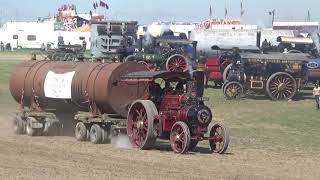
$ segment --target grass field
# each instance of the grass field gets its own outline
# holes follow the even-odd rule
[[[314,166],[308,164],[311,161],[313,165],[318,163],[320,159],[320,111],[315,110],[314,101],[309,90],[304,91],[300,98],[292,101],[284,102],[277,102],[271,101],[267,98],[248,98],[235,101],[226,101],[223,96],[221,90],[217,89],[209,88],[205,92],[206,96],[210,97],[208,104],[213,110],[214,114],[214,121],[222,122],[230,128],[231,138],[230,144],[228,152],[234,156],[240,156],[242,151],[255,154],[254,157],[247,155],[249,157],[243,157],[244,161],[249,163],[258,160],[261,156],[267,164],[276,161],[273,157],[280,157],[291,160],[298,159],[307,164],[303,165],[306,169],[311,168],[312,172],[318,172],[313,176],[309,174],[308,179],[317,179],[319,172]],[[8,81],[9,73],[16,64],[21,61],[19,58],[28,56],[28,53],[23,53],[16,55],[9,53],[0,53],[0,114],[8,113],[8,109],[14,111],[18,105],[13,100],[8,89]],[[281,173],[286,173],[275,170],[275,174],[280,172],[280,179],[287,179],[289,175],[281,178]],[[204,142],[200,144],[206,147],[207,143]],[[252,172],[252,177],[254,177],[256,172]],[[263,167],[263,164],[258,164]],[[276,165],[281,167],[281,164]],[[221,161],[228,161],[226,159]],[[264,173],[260,172],[264,176]]]

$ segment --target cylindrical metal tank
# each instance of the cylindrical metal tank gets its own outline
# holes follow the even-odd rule
[[[10,81],[10,91],[15,100],[20,103],[22,98],[24,106],[30,106],[32,99],[36,98],[40,106],[43,110],[48,108],[52,109],[75,112],[81,110],[89,110],[89,106],[88,102],[95,103],[101,113],[112,114],[120,114],[125,118],[129,104],[136,99],[146,99],[148,89],[146,83],[130,83],[120,81],[121,77],[131,72],[147,70],[145,66],[136,62],[118,63],[99,63],[85,62],[41,61],[26,61],[17,65],[11,74]]]

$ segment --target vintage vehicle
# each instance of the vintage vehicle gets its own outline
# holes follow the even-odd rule
[[[223,85],[222,88],[224,94],[227,99],[233,99],[238,98],[251,91],[257,94],[261,93],[265,93],[273,100],[288,100],[294,97],[298,91],[302,89],[307,82],[308,78],[308,67],[307,69],[308,57],[306,54],[287,54],[283,53],[263,54],[246,53],[241,55],[240,62],[232,63],[225,69],[224,73],[226,76],[226,80]]]
[[[49,49],[47,52],[47,57],[49,60],[60,61],[73,61],[80,60],[80,61],[84,59],[85,47],[84,47],[81,45],[71,45],[59,44],[58,47],[58,49]]]
[[[20,103],[21,109],[14,118],[14,131],[18,134],[27,134],[31,136],[40,135],[53,135],[61,129],[61,123],[66,124],[71,123],[77,140],[84,141],[89,139],[94,144],[109,142],[111,137],[121,133],[126,133],[133,147],[144,149],[152,149],[157,138],[169,139],[172,148],[175,153],[185,153],[195,147],[199,141],[209,140],[211,151],[217,153],[224,153],[228,147],[229,139],[228,129],[220,123],[213,125],[208,136],[205,135],[212,120],[212,111],[204,104],[203,89],[203,72],[197,71],[190,75],[188,72],[148,71],[144,65],[135,62],[115,63],[85,62],[51,61],[26,61],[17,65],[10,76],[10,91],[15,100]]]
[[[158,38],[154,38],[150,41],[153,41],[147,45],[143,45],[142,50],[138,52],[136,52],[132,55],[127,57],[124,61],[135,61],[146,64],[150,69],[164,70],[171,71],[185,72],[195,67],[196,57],[197,59],[196,51],[197,41],[191,41],[184,39],[169,39],[160,37]]]
[[[91,22],[91,54],[92,58],[101,61],[108,60],[112,59],[113,61],[118,60],[122,61],[126,57],[132,54],[135,50],[136,45],[137,41],[137,36],[138,22],[134,21],[114,21],[111,20],[107,21],[97,21]]]
[[[223,74],[224,71],[232,61],[232,56],[233,56],[231,52],[233,47],[231,46],[213,46],[211,47],[212,51],[211,53],[207,55],[207,59],[205,65],[205,72],[206,70],[205,77],[205,86],[208,87],[208,83],[209,81],[213,81],[215,86],[222,86],[223,83],[226,78],[226,74]],[[246,53],[250,52],[255,53],[260,53],[260,49],[257,47],[248,46],[246,47],[240,47],[239,49],[241,53]]]
[[[309,82],[313,82],[314,83],[318,81],[320,81],[320,58],[311,58],[308,63],[307,65],[309,72],[309,76],[308,78]]]
[[[48,60],[61,61],[83,61],[84,57],[85,49],[85,44],[82,45],[78,44],[73,45],[69,44],[67,45],[62,43],[61,43],[58,44],[58,48],[56,49],[43,49],[40,51],[35,51],[31,52],[31,60],[37,60],[37,55],[44,59]]]

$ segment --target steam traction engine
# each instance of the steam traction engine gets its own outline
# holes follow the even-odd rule
[[[228,65],[223,74],[225,82],[222,87],[224,95],[228,99],[233,99],[241,97],[246,92],[251,91],[255,93],[265,93],[273,100],[288,100],[294,97],[298,91],[302,89],[307,82],[308,78],[308,71],[307,67],[308,57],[303,54],[286,54],[282,53],[266,54],[260,54],[246,53],[241,55],[242,62],[238,62],[233,61],[233,63]]]
[[[212,114],[211,109],[204,105],[203,88],[203,80],[204,76],[203,72],[194,72],[191,78],[189,73],[179,72],[172,72],[160,71],[158,72],[137,72],[129,74],[122,79],[129,83],[143,81],[148,82],[149,86],[149,98],[146,100],[137,100],[133,102],[129,110],[127,120],[127,133],[130,141],[133,146],[142,149],[151,149],[157,138],[166,139],[170,140],[171,147],[175,153],[184,153],[195,148],[198,142],[204,140],[209,140],[210,147],[213,152],[220,153],[224,153],[228,147],[229,139],[229,133],[227,128],[221,124],[214,124],[210,131],[209,137],[204,137],[212,120]],[[162,82],[163,88],[156,82]]]
[[[145,41],[141,36],[140,43],[142,47],[138,48],[142,51],[136,52],[132,55],[128,56],[124,61],[134,61],[145,64],[150,70],[155,69],[171,71],[185,72],[191,70],[195,66],[195,62],[197,57],[196,53],[197,43],[196,41],[191,41],[183,39],[175,39],[153,38],[150,37],[150,41],[153,42],[143,43]]]
[[[192,77],[186,72],[149,72],[144,65],[135,62],[117,63],[106,63],[59,61],[26,61],[17,65],[11,74],[10,83],[10,91],[15,100],[20,104],[21,108],[14,118],[14,130],[16,134],[26,134],[30,136],[49,135],[54,135],[62,129],[67,133],[73,132],[67,128],[68,123],[74,130],[75,136],[78,141],[90,140],[94,144],[109,142],[112,136],[127,132],[129,139],[133,146],[142,149],[151,149],[157,138],[169,139],[173,151],[177,153],[184,153],[193,148],[202,140],[209,140],[212,152],[223,153],[227,149],[229,141],[228,129],[221,124],[216,124],[211,128],[209,137],[205,137],[212,118],[211,110],[204,105],[203,90],[203,72],[195,72]],[[158,83],[163,82],[163,88]]]

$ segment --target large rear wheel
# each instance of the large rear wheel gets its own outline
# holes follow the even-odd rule
[[[176,72],[184,72],[188,71],[188,63],[187,58],[186,58],[183,56],[179,54],[175,54],[171,56],[167,59],[166,64],[166,69],[167,71]]]
[[[153,146],[155,142],[157,137],[154,128],[154,116],[158,114],[157,110],[153,102],[149,100],[136,100],[132,105],[129,110],[127,120],[127,131],[128,137],[130,142],[134,148],[147,149],[151,149]]]
[[[223,80],[224,82],[228,81],[229,75],[232,65],[233,64],[229,64],[228,67],[227,65],[223,72]]]
[[[285,72],[279,72],[270,76],[268,80],[266,85],[266,89],[267,93],[272,100],[288,100],[290,99],[296,94],[297,90],[297,84],[294,78],[289,74]]]

